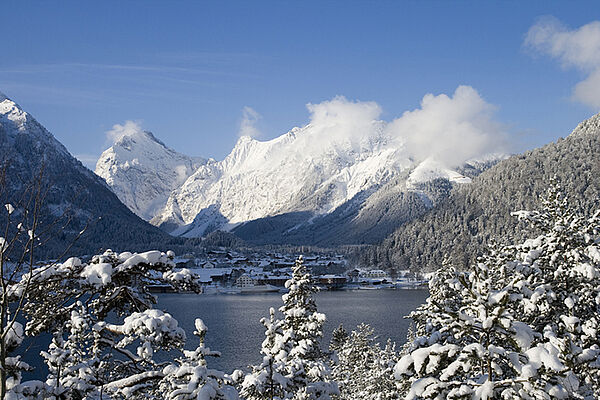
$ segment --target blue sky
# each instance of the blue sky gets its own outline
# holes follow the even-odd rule
[[[186,154],[222,159],[237,141],[244,108],[249,107],[261,115],[255,127],[261,139],[270,139],[310,121],[306,103],[319,103],[343,94],[348,100],[375,101],[383,109],[382,118],[389,121],[417,108],[426,93],[451,95],[459,85],[471,85],[486,102],[496,106],[495,118],[509,132],[517,150],[536,147],[566,135],[583,119],[599,111],[595,102],[573,99],[574,87],[598,69],[600,64],[570,62],[568,51],[548,47],[542,38],[535,50],[523,45],[528,31],[544,16],[553,16],[571,31],[599,19],[597,2],[512,1],[493,2],[467,1],[262,1],[256,2],[112,1],[92,2],[70,1],[2,1],[0,90],[24,107],[42,123],[73,153],[89,163],[110,145],[106,133],[114,125],[133,119],[175,149]]]

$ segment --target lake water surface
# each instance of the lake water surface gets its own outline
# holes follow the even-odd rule
[[[222,357],[208,360],[210,367],[230,372],[237,368],[245,368],[249,365],[258,363],[262,358],[260,354],[261,345],[264,338],[264,328],[259,319],[269,316],[269,307],[277,309],[282,305],[281,294],[227,295],[161,294],[156,308],[169,312],[177,319],[188,335],[188,348],[193,348],[198,344],[193,335],[195,318],[201,318],[207,326],[206,345],[212,349],[222,352]],[[382,344],[390,337],[398,346],[405,342],[409,321],[403,318],[425,301],[428,295],[428,290],[358,290],[354,291],[337,291],[321,292],[316,295],[318,310],[328,316],[324,329],[323,348],[327,347],[333,331],[341,322],[349,332],[362,322],[370,324]]]

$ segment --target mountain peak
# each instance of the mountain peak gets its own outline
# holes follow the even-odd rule
[[[167,148],[167,146],[151,132],[149,131],[143,131],[150,139],[166,148]]]
[[[93,254],[100,248],[111,248],[122,249],[125,245],[139,251],[152,240],[163,241],[167,238],[163,233],[134,216],[117,198],[99,177],[86,168],[68,152],[66,148],[30,114],[26,112],[4,94],[0,95],[0,155],[10,166],[6,171],[5,199],[20,199],[34,184],[50,190],[39,205],[39,230],[44,237],[40,239],[43,244],[36,252],[35,256],[53,258],[62,254],[65,248],[69,248],[72,255]],[[75,237],[80,230],[85,235]]]
[[[243,135],[238,138],[238,139],[235,146],[244,145],[242,144],[249,143],[255,141],[255,139],[248,135]]]
[[[27,123],[28,115],[19,105],[2,93],[0,91],[0,122],[5,122],[8,126],[12,126],[12,129],[16,131],[20,131],[24,129],[25,124]]]
[[[2,92],[0,92],[0,103],[5,103],[5,107],[2,107],[5,109],[0,109],[0,113],[5,114],[8,112],[6,110],[7,108],[18,111],[22,113],[26,113],[25,112],[22,108],[22,107],[9,97]]]
[[[159,145],[166,149],[169,148],[150,131],[136,130],[123,132],[114,143],[114,146],[119,147],[123,147],[128,149],[134,144],[138,142],[145,143],[149,144],[154,143]]]
[[[127,205],[137,215],[148,220],[160,209],[164,206],[170,193],[184,182],[200,165],[204,165],[208,161],[203,159],[190,157],[179,153],[167,146],[150,132],[131,126],[126,125],[113,145],[102,153],[96,164],[95,173],[104,179],[121,201]]]

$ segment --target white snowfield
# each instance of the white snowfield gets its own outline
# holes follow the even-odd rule
[[[331,123],[312,122],[269,141],[260,141],[247,136],[241,136],[230,154],[222,161],[192,159],[169,149],[148,133],[140,131],[122,136],[114,145],[103,153],[97,164],[96,173],[105,179],[121,200],[134,212],[158,226],[168,223],[172,234],[198,238],[210,229],[227,229],[247,221],[288,212],[308,211],[317,215],[328,214],[363,191],[374,191],[394,178],[405,177],[405,190],[414,190],[415,185],[438,178],[445,178],[456,183],[469,183],[471,179],[431,157],[417,161],[405,147],[403,141],[389,129],[390,123],[373,119],[365,122],[335,120]],[[468,161],[474,166],[505,155],[494,155]]]

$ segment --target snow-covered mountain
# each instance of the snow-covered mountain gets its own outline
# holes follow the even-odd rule
[[[344,135],[340,138],[324,139],[324,129],[310,124],[302,128],[295,128],[278,138],[264,142],[245,136],[240,138],[231,153],[221,162],[209,162],[201,166],[178,188],[170,196],[163,210],[152,219],[152,223],[163,227],[177,235],[196,237],[218,228],[226,229],[245,222],[271,216],[295,212],[307,212],[314,216],[327,215],[351,200],[374,192],[398,176],[408,176],[405,190],[411,190],[419,183],[443,177],[454,183],[469,183],[469,178],[430,159],[416,163],[403,149],[401,143],[386,134],[385,125],[378,121],[372,121],[370,125],[363,127],[365,135]]]
[[[401,225],[422,216],[438,203],[446,198],[455,186],[472,182],[471,178],[493,165],[506,156],[498,154],[493,159],[486,157],[487,161],[479,160],[471,160],[460,166],[461,173],[444,167],[440,163],[427,160],[405,170],[398,172],[385,183],[360,192],[349,200],[343,203],[330,213],[317,215],[309,211],[301,212],[289,212],[246,222],[233,228],[232,232],[250,244],[281,244],[331,246],[350,244],[370,244],[379,243]]]
[[[151,133],[140,129],[130,129],[123,132],[113,145],[102,153],[96,165],[95,173],[104,179],[121,201],[139,216],[146,220],[150,220],[164,207],[171,192],[183,184],[189,176],[201,166],[207,163],[206,159],[188,157],[168,147]]]
[[[486,153],[493,147],[489,138],[497,136],[496,124],[490,122],[485,104],[472,89],[462,87],[457,89],[453,99],[446,96],[425,96],[421,109],[405,113],[401,117],[389,122],[380,120],[381,109],[373,102],[351,102],[340,96],[316,105],[307,105],[312,117],[309,123],[268,141],[261,141],[248,136],[241,136],[229,155],[222,160],[201,162],[183,183],[175,177],[174,170],[180,159],[173,161],[173,153],[163,153],[169,150],[144,132],[137,132],[140,138],[135,140],[125,136],[99,160],[97,171],[132,210],[148,219],[163,201],[169,188],[174,187],[163,206],[149,221],[176,236],[197,237],[216,229],[228,229],[264,218],[276,217],[281,229],[292,230],[291,223],[309,224],[324,216],[343,216],[347,220],[366,213],[357,213],[363,206],[376,211],[368,215],[389,215],[386,210],[380,210],[374,199],[385,199],[385,205],[393,200],[393,196],[381,195],[367,200],[380,190],[413,194],[405,197],[402,207],[414,208],[415,201],[430,206],[440,190],[427,186],[428,182],[440,180],[454,184],[466,183],[488,163],[485,159],[465,164],[465,160]],[[160,186],[155,170],[171,175],[173,186]],[[456,113],[436,112],[440,106],[458,108]],[[370,225],[378,222],[374,216]],[[253,228],[247,232],[258,232]],[[396,210],[395,206],[386,208]]]
[[[380,134],[356,142],[348,141],[330,142],[322,146],[315,146],[316,139],[321,133],[309,124],[302,128],[296,128],[273,140],[262,142],[246,136],[240,138],[231,153],[223,161],[202,165],[183,185],[172,193],[163,211],[152,220],[154,224],[177,226],[176,234],[195,235],[203,234],[197,227],[208,224],[208,219],[220,218],[232,225],[271,215],[294,211],[309,211],[319,215],[328,213],[360,192],[385,183],[398,172],[407,168],[412,164],[400,151],[385,145],[385,138]],[[379,126],[370,127],[377,133],[382,133]]]
[[[124,205],[118,199],[103,180],[76,160],[60,142],[37,121],[17,104],[6,96],[0,93],[0,159],[6,174],[1,184],[0,197],[1,204],[12,203],[16,207],[33,180],[41,176],[41,184],[44,195],[43,208],[40,212],[40,232],[44,232],[43,240],[45,244],[35,255],[41,257],[54,257],[60,255],[70,245],[69,255],[87,254],[109,247],[120,249],[143,250],[150,246],[170,240],[168,236],[135,215]],[[88,226],[83,236],[76,243],[71,242],[87,224]]]
[[[35,144],[36,150],[42,150],[46,147],[62,156],[69,154],[66,148],[59,142],[55,138],[16,103],[0,92],[0,128],[2,133],[3,147],[16,146],[22,139],[29,139]],[[46,153],[40,153],[41,158],[46,158]]]

